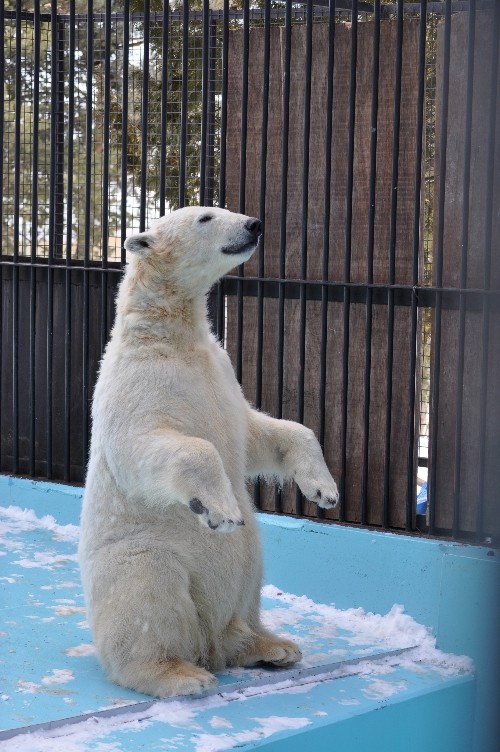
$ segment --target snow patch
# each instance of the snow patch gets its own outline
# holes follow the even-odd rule
[[[450,675],[473,672],[473,661],[469,657],[446,654],[436,648],[436,639],[426,628],[404,612],[404,606],[395,603],[386,615],[365,612],[362,608],[341,610],[332,605],[318,604],[307,597],[283,592],[271,584],[262,588],[262,595],[286,604],[287,608],[278,608],[264,611],[263,618],[266,627],[275,630],[284,624],[293,625],[305,617],[312,623],[318,622],[324,636],[336,634],[337,638],[345,639],[349,645],[370,645],[389,650],[413,648],[397,658],[397,665],[412,669],[419,663],[427,664],[443,675]],[[383,661],[361,663],[371,672],[375,671],[391,671],[393,663],[387,659]],[[339,634],[339,630],[347,630],[345,635]],[[359,649],[359,654],[363,655],[364,649]]]
[[[66,655],[74,657],[79,657],[91,655],[95,655],[96,651],[94,644],[81,644],[70,648],[68,648],[64,651]]]
[[[270,716],[267,718],[253,718],[259,725],[253,729],[232,734],[223,734],[215,735],[203,733],[193,735],[190,740],[193,744],[196,752],[216,752],[240,746],[248,742],[265,739],[274,734],[286,731],[291,731],[299,729],[310,724],[310,720],[306,718],[295,718],[279,716]]]
[[[362,691],[363,695],[369,699],[380,700],[385,700],[393,695],[405,690],[407,685],[405,681],[392,682],[381,679],[377,679],[366,686]]]
[[[13,564],[26,568],[40,568],[50,570],[52,570],[56,567],[65,565],[70,561],[77,561],[77,554],[68,554],[62,555],[49,551],[44,552],[36,552],[33,559],[29,559],[23,558],[13,562]]]
[[[57,616],[70,616],[79,613],[85,613],[86,611],[85,607],[80,607],[69,605],[61,605],[57,606],[51,606],[50,609],[54,611]]]
[[[50,675],[42,677],[41,682],[47,685],[59,684],[63,684],[68,682],[74,680],[75,676],[74,676],[73,672],[67,669],[52,669],[52,673]]]
[[[38,517],[33,510],[27,509],[23,509],[17,506],[11,506],[7,507],[0,507],[0,543],[5,543],[2,538],[6,534],[15,534],[30,531],[37,529],[45,529],[52,533],[56,540],[74,543],[77,543],[79,539],[79,527],[73,524],[63,525],[58,524],[53,516],[49,515]]]
[[[229,720],[219,716],[214,715],[209,721],[210,726],[213,728],[232,728],[232,724]]]

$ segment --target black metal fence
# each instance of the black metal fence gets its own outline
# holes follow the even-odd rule
[[[327,5],[264,2],[235,9],[228,2],[126,2],[115,8],[110,0],[79,5],[78,0],[52,0],[49,13],[39,2],[2,4],[0,76],[5,94],[0,115],[1,167],[1,333],[0,467],[3,472],[83,482],[89,435],[89,407],[98,364],[112,324],[114,295],[125,259],[123,244],[126,234],[173,208],[191,203],[216,204],[262,217],[265,233],[260,256],[224,279],[209,298],[214,329],[229,351],[248,399],[272,414],[305,422],[316,431],[343,495],[340,510],[320,517],[408,532],[422,531],[483,542],[499,536],[500,436],[500,155],[499,70],[500,4],[488,1],[395,3],[333,2]],[[292,489],[276,490],[257,486],[254,498],[261,509],[315,517],[318,511]],[[427,505],[416,503],[420,487],[427,481]]]

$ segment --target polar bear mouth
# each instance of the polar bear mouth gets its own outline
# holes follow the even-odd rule
[[[240,245],[232,245],[221,248],[221,252],[227,255],[237,255],[249,253],[253,252],[256,248],[258,244],[258,240]]]

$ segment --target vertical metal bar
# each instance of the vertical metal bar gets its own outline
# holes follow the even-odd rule
[[[226,167],[227,145],[226,141],[227,137],[227,103],[228,81],[228,59],[229,37],[229,0],[224,0],[223,5],[222,57],[221,108],[220,154],[220,171],[219,194],[219,206],[224,207],[226,203]]]
[[[336,0],[330,0],[329,7],[328,27],[329,31],[329,43],[327,71],[326,118],[324,194],[325,198],[324,209],[322,268],[322,281],[326,283],[329,277],[330,233],[332,157],[333,109],[333,85],[335,54],[335,22]],[[321,333],[320,356],[320,379],[319,410],[320,418],[319,439],[322,448],[325,452],[326,436],[326,382],[328,331],[328,286],[323,284],[321,290]],[[318,517],[321,519],[325,517],[324,509],[318,507]]]
[[[262,222],[262,234],[260,244],[260,252],[258,266],[257,315],[257,342],[256,365],[256,382],[255,405],[259,410],[262,406],[262,382],[264,315],[263,280],[265,272],[265,227],[267,180],[267,154],[269,107],[269,75],[270,53],[270,2],[266,2],[264,12],[264,45],[263,68],[261,152],[260,161],[259,212],[259,216]],[[261,505],[261,483],[257,481],[254,488],[254,503],[258,509]]]
[[[163,5],[162,40],[162,75],[161,98],[161,119],[160,142],[160,175],[159,198],[159,213],[161,217],[166,213],[166,165],[167,143],[168,105],[168,78],[169,48],[169,27],[170,15],[169,0],[164,0]]]
[[[90,292],[89,287],[90,253],[92,238],[91,218],[92,214],[92,163],[94,147],[93,142],[93,68],[94,48],[93,17],[93,0],[89,0],[87,7],[87,32],[86,36],[87,48],[87,78],[86,103],[85,144],[86,148],[85,169],[85,219],[84,242],[83,291],[83,338],[82,367],[83,371],[82,388],[83,407],[82,414],[82,433],[83,453],[82,464],[85,474],[90,433],[90,385],[89,362],[89,314]]]
[[[188,107],[188,100],[189,44],[189,0],[183,0],[183,16],[182,39],[182,72],[181,95],[181,117],[180,140],[179,190],[179,197],[178,199],[179,207],[183,207],[186,203],[187,137]]]
[[[257,408],[262,408],[262,370],[263,348],[264,311],[263,286],[262,282],[265,272],[265,226],[267,179],[267,153],[269,106],[269,75],[270,53],[270,3],[266,2],[264,12],[264,44],[263,67],[262,112],[261,150],[260,161],[259,210],[259,216],[262,222],[263,232],[260,243],[260,250],[258,272],[259,278],[257,296],[257,346],[256,369],[256,386],[255,403]]]
[[[397,212],[398,202],[400,121],[403,41],[404,0],[398,0],[397,13],[397,28],[393,128],[392,160],[391,173],[391,199],[390,222],[389,267],[389,284],[394,286],[396,273]],[[383,503],[383,528],[389,527],[390,480],[391,460],[392,406],[394,351],[394,289],[390,287],[388,291],[387,340],[386,398],[385,443],[384,472]]]
[[[3,412],[1,395],[2,377],[4,372],[3,363],[3,319],[0,319],[0,468],[4,467],[2,460],[3,449],[1,438],[3,434],[2,419]],[[3,225],[4,207],[3,192],[4,170],[3,160],[0,160],[0,248],[3,248]],[[0,150],[3,155],[4,148],[4,126],[5,108],[4,97],[0,97]],[[5,45],[0,45],[0,86],[2,91],[4,91],[5,81]],[[5,11],[4,0],[0,4],[0,38],[5,39]],[[1,263],[1,252],[0,254],[0,311],[3,311],[3,266]]]
[[[457,538],[460,528],[460,481],[461,477],[463,405],[464,367],[465,353],[465,326],[466,300],[462,291],[467,287],[467,273],[469,244],[468,240],[469,232],[469,209],[470,187],[472,110],[475,43],[475,19],[476,7],[475,0],[470,0],[469,6],[467,64],[467,81],[465,114],[463,196],[461,237],[459,322],[458,331],[457,386],[455,421],[454,485],[453,508],[453,536]]]
[[[244,0],[243,9],[243,44],[242,77],[241,118],[240,153],[239,194],[239,213],[245,213],[246,207],[246,177],[247,155],[247,126],[248,104],[248,75],[249,53],[249,0]],[[238,266],[237,299],[237,340],[236,363],[236,374],[238,381],[242,383],[243,337],[244,303],[242,283],[241,279],[244,275],[244,265]]]
[[[291,15],[292,11],[291,0],[287,0],[286,4],[283,85],[283,125],[281,191],[280,212],[279,268],[279,279],[284,280],[286,272],[286,240],[288,192],[288,163],[289,157],[288,153],[290,84],[291,66]],[[282,419],[283,411],[283,384],[285,300],[283,284],[280,280],[279,289],[278,330],[278,370],[277,393],[277,417]]]
[[[12,348],[13,346],[12,397],[13,422],[12,427],[12,472],[16,475],[19,471],[19,268],[17,264],[19,260],[20,208],[21,133],[22,83],[21,75],[22,67],[22,32],[20,4],[17,4],[15,21],[16,33],[15,68],[15,90],[14,153],[14,189],[13,236],[13,259],[15,263],[12,270],[13,278],[12,314],[13,328]]]
[[[368,505],[370,418],[372,328],[373,316],[372,300],[374,275],[375,217],[376,209],[377,152],[378,130],[378,101],[379,79],[380,37],[380,0],[376,0],[374,4],[373,45],[372,91],[371,110],[370,165],[367,264],[367,277],[365,335],[364,405],[364,415],[362,489],[361,512],[361,524],[368,524]]]
[[[72,300],[71,289],[71,271],[73,220],[73,180],[74,150],[73,146],[75,113],[75,48],[76,44],[75,9],[75,0],[70,0],[69,11],[69,47],[68,70],[68,92],[67,96],[68,104],[67,190],[66,255],[65,284],[65,371],[64,380],[65,386],[64,409],[64,481],[71,481],[71,357],[72,327],[71,304]]]
[[[57,32],[56,53],[56,75],[57,87],[55,116],[56,114],[56,144],[55,149],[56,173],[54,219],[54,233],[53,258],[61,259],[63,255],[64,217],[64,206],[65,202],[64,191],[65,144],[64,140],[65,120],[64,109],[66,103],[64,85],[65,26],[65,22],[57,15],[56,28]]]
[[[312,0],[307,0],[306,17],[306,64],[304,88],[303,152],[302,181],[301,263],[300,264],[301,280],[307,280],[308,233],[309,211],[309,179],[310,145],[311,105],[312,53],[313,15],[313,7]],[[307,310],[306,285],[301,281],[299,297],[300,320],[299,333],[299,367],[297,405],[297,418],[300,423],[304,423],[304,407],[306,344],[306,322]],[[302,493],[297,489],[295,504],[295,511],[297,515],[301,515],[303,511]]]
[[[344,281],[349,283],[351,279],[351,252],[353,208],[354,160],[356,88],[357,41],[358,27],[358,7],[357,0],[353,0],[352,7],[351,46],[349,96],[348,149],[348,166],[346,200],[345,240],[344,261]],[[348,409],[349,359],[350,335],[350,289],[347,285],[344,289],[343,320],[343,353],[341,434],[342,438],[341,457],[342,466],[340,481],[340,495],[341,499],[339,515],[340,521],[345,521],[345,499],[347,468],[347,443]]]
[[[56,253],[57,240],[58,198],[58,101],[58,63],[57,56],[59,47],[58,38],[57,0],[51,0],[51,42],[50,46],[51,62],[51,114],[50,137],[50,185],[49,208],[49,239],[47,265],[47,320],[46,343],[46,475],[48,479],[52,478],[53,404],[52,378],[53,368],[53,309],[54,305],[53,296],[54,289],[53,268],[52,264]]]
[[[228,82],[228,59],[229,37],[229,0],[223,0],[222,61],[221,106],[220,149],[219,206],[224,207],[226,203],[226,168],[227,146],[227,104]],[[223,281],[220,281],[217,286],[217,335],[220,341],[224,344],[225,316],[225,301]]]
[[[50,156],[51,160],[50,171],[49,238],[47,273],[47,313],[46,376],[47,380],[46,389],[46,477],[50,479],[53,473],[53,337],[54,311],[54,278],[53,261],[58,254],[60,215],[59,201],[60,197],[60,171],[62,167],[60,160],[59,144],[60,126],[59,120],[60,100],[60,72],[58,56],[60,52],[60,38],[57,11],[57,0],[51,0],[51,117],[50,140]]]
[[[108,276],[104,271],[108,266],[109,226],[109,186],[110,144],[111,84],[110,80],[111,72],[110,66],[111,52],[111,0],[105,0],[105,44],[103,65],[104,69],[103,116],[103,141],[102,148],[103,152],[102,173],[102,217],[101,221],[102,233],[101,245],[102,251],[101,268],[102,266],[101,279],[101,353],[102,355],[108,338],[108,287],[107,282]]]
[[[484,531],[484,505],[486,453],[485,449],[487,436],[486,425],[486,419],[488,403],[488,372],[490,329],[490,299],[488,292],[491,287],[492,244],[494,215],[495,161],[495,151],[497,134],[498,69],[500,30],[500,4],[496,3],[493,27],[491,69],[490,107],[488,145],[488,165],[486,199],[486,221],[484,265],[484,282],[482,342],[481,379],[479,404],[480,408],[479,433],[479,472],[478,495],[479,500],[476,524],[476,537],[482,541],[489,531]]]
[[[149,48],[150,42],[150,0],[144,0],[144,7],[143,26],[144,30],[143,41],[143,54],[142,69],[143,73],[142,86],[141,119],[141,163],[140,186],[140,232],[144,231],[146,227],[146,203],[148,188],[147,184],[148,170],[148,126],[149,104],[149,64],[150,52]]]
[[[435,321],[433,336],[434,348],[432,368],[431,397],[432,412],[431,419],[431,437],[430,456],[432,460],[429,470],[428,501],[429,505],[429,533],[434,534],[436,530],[436,488],[438,455],[437,436],[439,419],[440,373],[442,295],[438,288],[442,288],[443,270],[444,216],[446,182],[448,108],[449,90],[450,39],[451,35],[451,0],[445,0],[445,8],[442,97],[440,140],[439,173],[438,216],[436,251],[434,259],[435,269],[435,282],[437,289],[434,317]]]
[[[290,87],[291,63],[291,21],[292,7],[291,0],[286,0],[285,21],[285,37],[283,87],[283,128],[280,218],[279,263],[279,276],[280,280],[279,287],[278,310],[278,358],[277,367],[278,371],[277,388],[277,417],[281,419],[283,415],[284,359],[284,340],[285,306],[284,285],[282,281],[285,277],[286,271],[286,226],[288,198],[288,150]],[[281,512],[282,506],[282,499],[281,490],[277,490],[275,497],[275,512]]]
[[[215,86],[216,84],[217,62],[216,58],[217,48],[217,23],[212,14],[209,14],[209,27],[208,48],[209,60],[208,83],[208,102],[207,125],[206,162],[205,172],[206,176],[205,199],[205,205],[210,206],[214,205],[215,181],[215,126],[216,92]]]
[[[242,71],[241,121],[240,146],[239,212],[245,212],[246,196],[246,177],[247,155],[247,126],[248,104],[248,74],[249,52],[249,0],[244,0],[243,7],[243,46]]]
[[[413,233],[412,284],[414,291],[419,283],[419,267],[422,183],[422,161],[424,128],[426,56],[427,6],[427,0],[422,0],[420,11],[419,54],[416,141],[416,155]],[[417,336],[418,314],[418,298],[416,292],[412,297],[411,310],[410,359],[408,379],[409,407],[409,424],[407,470],[407,485],[405,526],[407,531],[413,530],[413,518],[416,502],[414,479],[415,445],[415,425],[417,370]]]
[[[209,27],[209,0],[202,0],[202,102],[201,125],[200,162],[200,184],[199,199],[200,205],[204,206],[206,198],[206,185],[207,179],[206,170],[207,162],[208,122],[209,72],[209,54],[210,50]]]
[[[40,70],[41,31],[40,14],[40,0],[35,0],[33,14],[33,29],[34,33],[33,56],[33,90],[32,94],[33,110],[32,167],[31,216],[31,262],[35,265],[37,250],[38,220],[38,178],[39,116]],[[30,271],[30,332],[29,355],[29,471],[30,476],[35,476],[35,420],[36,352],[36,267],[32,265]]]
[[[122,100],[121,104],[122,118],[121,147],[121,205],[120,209],[121,263],[123,266],[126,261],[126,253],[124,247],[127,229],[127,200],[128,196],[127,183],[127,174],[128,120],[128,107],[129,95],[128,91],[129,83],[129,50],[130,42],[129,35],[130,29],[129,4],[130,0],[125,0],[123,14],[123,59],[122,82]]]

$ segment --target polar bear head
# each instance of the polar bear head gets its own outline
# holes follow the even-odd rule
[[[257,247],[262,228],[260,220],[223,209],[208,207],[186,207],[177,210],[155,221],[149,230],[129,237],[125,242],[126,250],[136,256],[140,262],[176,285],[192,292],[206,292],[223,275],[236,266],[248,260]]]

